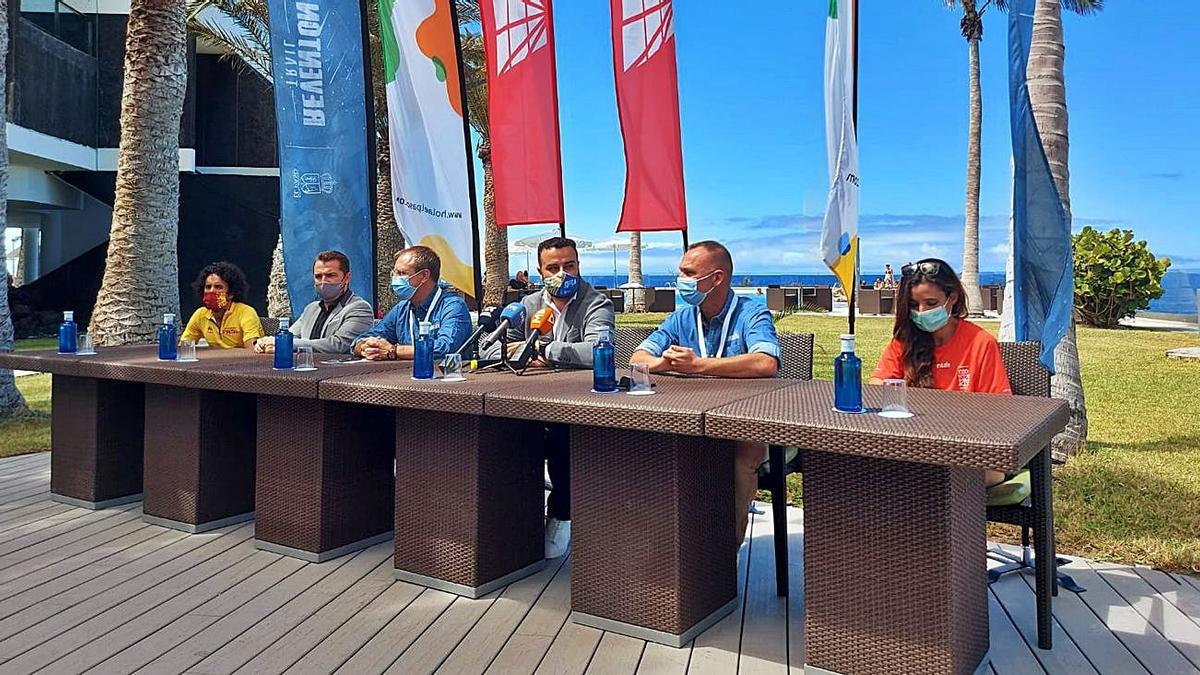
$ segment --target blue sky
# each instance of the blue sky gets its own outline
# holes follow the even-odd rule
[[[824,271],[815,250],[827,188],[822,91],[824,22],[828,4],[822,0],[762,4],[720,3],[677,0],[675,10],[686,187],[692,239],[715,238],[730,244],[740,273],[807,273]],[[1066,80],[1071,122],[1071,186],[1075,226],[1130,227],[1158,254],[1173,257],[1177,268],[1200,269],[1200,52],[1191,36],[1200,35],[1200,20],[1194,12],[1164,11],[1160,3],[1111,0],[1099,16],[1066,18]],[[961,262],[967,132],[967,47],[958,30],[959,15],[937,0],[916,0],[900,3],[868,3],[861,18],[859,145],[862,182],[863,273],[928,254]],[[559,86],[568,234],[593,241],[613,240],[623,195],[624,165],[614,94],[607,1],[559,0],[555,6]],[[981,269],[1003,270],[1010,196],[1006,15],[988,10],[981,53],[984,102]],[[678,233],[647,234],[646,273],[668,273],[678,261]],[[613,255],[585,255],[585,273],[611,272]],[[527,238],[547,229],[533,226],[512,229],[512,239]],[[523,257],[516,257],[512,269],[525,266]]]

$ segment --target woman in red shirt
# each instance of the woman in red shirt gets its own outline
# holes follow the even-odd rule
[[[968,310],[965,291],[955,271],[945,261],[929,258],[902,267],[900,283],[896,295],[896,315],[893,335],[870,379],[870,384],[879,385],[886,379],[903,379],[910,386],[955,391],[1011,395],[1012,391],[996,340],[991,334],[967,320]],[[987,471],[986,485],[990,487],[1005,481],[1002,472]]]

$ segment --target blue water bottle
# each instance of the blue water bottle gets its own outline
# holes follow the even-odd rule
[[[279,329],[274,338],[274,369],[281,370],[293,369],[294,364],[293,346],[294,348],[293,335],[289,329],[290,318],[284,317],[279,319]]]
[[[73,354],[77,352],[77,326],[74,320],[73,311],[64,311],[63,316],[63,321],[59,329],[59,342],[58,353],[63,354]]]
[[[834,365],[835,400],[834,408],[839,411],[853,413],[862,412],[861,360],[855,355],[855,335],[841,335],[842,352],[835,358]]]
[[[425,380],[434,378],[433,347],[432,324],[426,320],[419,323],[418,334],[414,341],[414,360],[413,379]]]
[[[599,340],[593,349],[593,390],[602,393],[617,392],[615,356],[615,349],[610,328],[601,331]]]
[[[178,339],[177,330],[174,321],[176,316],[172,313],[165,313],[163,316],[163,323],[159,328],[157,333],[158,345],[158,356],[159,360],[172,361],[177,359],[177,353]]]

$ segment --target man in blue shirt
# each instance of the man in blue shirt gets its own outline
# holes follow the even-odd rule
[[[472,331],[470,312],[460,294],[447,285],[440,283],[440,259],[432,249],[424,246],[413,246],[401,251],[395,258],[391,282],[392,290],[400,301],[380,320],[356,339],[353,345],[353,353],[369,360],[411,360],[414,354],[413,337],[417,332],[419,322],[426,321],[432,323],[433,349],[435,361],[457,350],[469,336]]]
[[[631,363],[649,365],[651,372],[670,372],[731,378],[767,378],[775,376],[781,364],[781,351],[770,310],[758,300],[736,296],[731,288],[733,261],[728,249],[716,241],[702,241],[689,246],[679,265],[680,275],[677,280],[677,292],[687,305],[671,314],[656,331],[640,344],[631,359]],[[757,470],[765,458],[765,445],[738,441],[736,445],[735,472],[735,519],[739,544],[744,538],[748,520],[748,510],[757,488]]]

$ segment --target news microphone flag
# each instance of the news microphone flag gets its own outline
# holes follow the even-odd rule
[[[838,279],[849,298],[857,282],[859,183],[858,152],[853,109],[856,85],[854,57],[854,14],[857,10],[856,0],[831,0],[826,28],[825,69],[825,113],[828,167],[830,186],[820,245],[823,260]]]
[[[1027,67],[1032,38],[1035,0],[1015,0],[1009,8],[1009,52],[1010,120],[1014,163],[1012,244],[1014,329],[1016,339],[1041,342],[1040,362],[1054,374],[1054,352],[1069,329],[1072,320],[1074,287],[1071,224],[1054,181],[1032,110],[1027,84]]]
[[[428,246],[441,257],[441,278],[469,296],[475,295],[474,238],[469,173],[471,169],[467,142],[456,39],[457,31],[449,0],[379,0],[379,4],[391,154],[391,174],[395,217],[408,243]]]
[[[624,145],[626,172],[624,203],[617,231],[671,231],[687,229],[672,0],[610,0],[616,95]]]
[[[554,38],[551,0],[481,0],[480,5],[487,68],[488,114],[494,193],[494,215],[497,226],[552,223],[563,223],[564,217]]]

